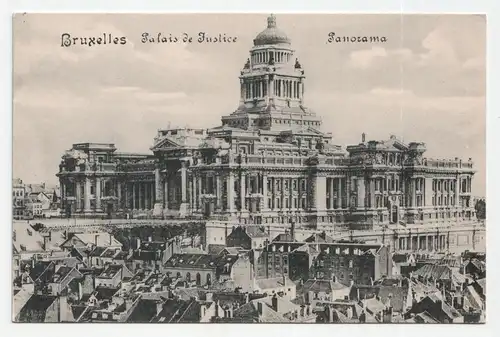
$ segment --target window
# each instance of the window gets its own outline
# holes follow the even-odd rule
[[[353,262],[351,259],[349,262],[349,268],[352,269],[353,267]]]

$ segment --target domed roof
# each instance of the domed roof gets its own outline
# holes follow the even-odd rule
[[[267,20],[268,24],[267,28],[257,35],[254,41],[254,46],[266,45],[279,44],[290,44],[290,40],[286,34],[282,31],[276,27],[276,19],[274,15],[270,15]]]

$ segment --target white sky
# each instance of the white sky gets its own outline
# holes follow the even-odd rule
[[[231,113],[239,103],[239,72],[246,60],[254,38],[266,25],[266,15],[75,15],[31,14],[14,18],[14,116],[13,175],[31,183],[44,181],[55,182],[61,155],[76,142],[114,142],[120,151],[148,152],[158,129],[173,126],[209,127],[218,125],[221,116]],[[427,157],[439,158],[472,157],[478,171],[474,183],[474,195],[485,195],[485,98],[486,20],[484,16],[466,15],[277,15],[277,25],[288,34],[307,77],[305,104],[324,118],[323,131],[332,132],[336,143],[343,146],[358,143],[364,131],[369,139],[386,139],[393,133],[407,141],[423,141],[428,145]],[[195,36],[200,30],[213,35],[220,33],[238,37],[238,42],[231,44],[173,44],[145,45],[140,42],[142,32],[181,35],[184,31]],[[60,48],[60,37],[63,32],[76,36],[90,36],[106,33],[129,38],[125,46],[105,46]],[[339,35],[385,35],[389,41],[384,44],[326,44],[327,34],[332,31]]]

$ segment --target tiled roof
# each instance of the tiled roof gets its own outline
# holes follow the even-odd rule
[[[321,292],[331,293],[332,291],[349,288],[347,286],[331,280],[318,280],[310,279],[304,283],[303,286],[304,291]]]
[[[92,244],[101,247],[117,246],[121,247],[123,245],[110,234],[105,232],[100,233],[75,233],[74,236],[80,240],[85,244]],[[66,241],[69,241],[73,238],[71,238]],[[96,236],[97,238],[97,245],[96,242]]]
[[[175,254],[166,262],[165,267],[189,268],[190,269],[215,269],[219,270],[223,273],[223,268],[227,265],[230,269],[238,258],[238,256],[230,255],[222,255],[200,254]]]
[[[124,268],[124,266],[120,264],[115,264],[117,265],[108,265],[104,271],[97,277],[102,278],[107,278],[111,279],[112,278]]]
[[[426,311],[423,312],[418,314],[413,318],[411,320],[417,323],[439,323],[433,316]]]
[[[32,295],[21,310],[19,314],[18,322],[23,322],[40,323],[45,321],[47,310],[54,302],[57,298],[57,296],[36,295]]]
[[[407,263],[409,258],[409,255],[407,254],[399,254],[395,253],[397,254],[393,254],[393,261],[396,263]]]
[[[156,323],[199,323],[201,318],[201,305],[198,301],[194,300],[184,301],[176,299],[168,299],[163,305],[162,310],[150,321]]]
[[[279,287],[285,287],[283,286],[291,287],[291,286],[295,287],[295,284],[287,277],[285,277],[285,286],[283,283],[283,278],[281,277],[275,277],[277,278],[272,278],[256,279],[255,282],[257,286],[261,289],[271,289]]]
[[[263,227],[253,226],[248,226],[245,231],[250,238],[260,238],[267,237],[268,235]]]
[[[406,306],[409,294],[408,291],[408,287],[390,286],[380,286],[382,285],[373,286],[353,285],[351,289],[349,297],[357,301],[365,299],[373,298],[379,296],[382,302],[387,305],[390,300],[390,305],[395,312],[403,312],[407,309]]]
[[[322,233],[315,233],[310,236],[304,240],[305,242],[324,243],[332,243],[336,241],[331,237],[329,236],[324,232]]]
[[[97,245],[91,252],[89,256],[94,257],[100,257],[103,252],[107,249],[106,247],[98,246]]]
[[[435,280],[451,280],[452,276],[452,272],[451,268],[446,265],[437,265],[427,264],[424,265],[413,273],[414,276],[419,276],[425,278],[431,278]]]
[[[111,288],[105,287],[97,287],[94,292],[94,294],[98,300],[108,300],[112,299],[112,298],[115,293],[117,293],[118,289]]]
[[[486,278],[482,278],[484,279],[480,279],[476,281],[476,282],[482,290],[483,294],[486,295]]]
[[[28,223],[21,222],[17,222],[13,224],[13,238],[12,242],[15,250],[19,253],[24,252],[41,252],[53,250],[57,251],[61,250],[59,247],[51,243],[47,244],[50,246],[44,249],[44,239],[42,235],[38,232],[33,229]]]
[[[29,291],[23,288],[13,296],[13,303],[12,312],[13,320],[15,319],[17,315],[21,312],[21,310],[25,305],[33,294]]]

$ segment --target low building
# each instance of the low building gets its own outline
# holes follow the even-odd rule
[[[348,297],[350,292],[350,288],[340,283],[333,280],[320,280],[310,279],[303,284],[301,290],[304,295],[306,303],[311,303],[314,305],[314,301],[334,301],[339,299],[343,299],[347,296]]]
[[[412,318],[413,315],[421,314],[427,312],[432,318],[436,320],[440,323],[464,323],[464,318],[456,309],[449,305],[440,298],[434,295],[429,295],[417,303],[411,308],[406,315],[406,318]]]
[[[89,246],[111,248],[116,248],[121,249],[122,245],[119,241],[114,238],[112,234],[104,232],[98,233],[74,233],[67,238],[60,246],[63,250],[70,250],[74,248],[88,248]]]
[[[113,264],[106,267],[102,273],[95,277],[95,284],[100,287],[118,288],[121,282],[125,279],[132,278],[133,276],[132,272],[125,266],[121,264]]]
[[[199,286],[209,286],[216,281],[220,282],[233,278],[233,271],[232,266],[237,260],[239,256],[227,255],[195,254],[175,254],[164,264],[164,271],[173,278],[182,278],[188,282],[195,281],[195,284]]]
[[[226,243],[227,247],[241,247],[244,249],[251,250],[249,249],[263,248],[266,242],[269,238],[269,234],[266,232],[264,227],[258,226],[238,226],[233,228],[232,232],[228,235],[226,239]]]
[[[319,253],[313,261],[310,271],[310,277],[321,279],[332,280],[335,276],[337,281],[347,286],[353,284],[369,285],[375,280],[392,275],[392,259],[390,251],[388,247],[381,244],[370,244],[347,242],[337,242],[339,243],[317,244],[317,249]]]

